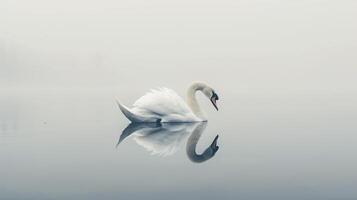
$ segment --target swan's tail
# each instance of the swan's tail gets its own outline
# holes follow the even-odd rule
[[[122,104],[116,99],[116,102],[123,114],[132,122],[141,122],[146,121],[141,117],[139,116],[134,114],[131,110],[124,105]]]

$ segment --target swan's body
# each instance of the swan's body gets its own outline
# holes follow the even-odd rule
[[[129,108],[119,103],[118,104],[120,108],[123,113],[130,121],[135,122],[188,122],[203,121],[195,115],[188,106],[182,98],[176,94],[173,90],[166,88],[161,88],[156,90],[152,90],[140,98],[133,104],[133,108],[129,109]]]
[[[129,108],[118,102],[119,107],[123,113],[130,121],[135,122],[192,122],[207,121],[200,108],[196,99],[195,95],[196,91],[202,91],[211,101],[216,108],[216,100],[218,100],[218,96],[210,87],[203,83],[195,83],[188,89],[187,96],[187,103],[174,91],[170,89],[166,88],[161,88],[156,90],[152,90],[140,98],[133,104],[133,108]]]

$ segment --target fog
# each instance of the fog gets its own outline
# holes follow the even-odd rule
[[[357,73],[357,0],[307,0],[293,1],[285,0],[182,0],[178,1],[158,0],[107,0],[101,1],[85,0],[1,0],[0,8],[0,199],[11,199],[156,199],[189,199],[302,200],[353,199],[357,196],[355,187],[357,183],[356,169]],[[128,106],[152,87],[164,86],[174,89],[181,97],[191,82],[196,80],[206,81],[219,94],[218,113],[203,95],[197,97],[209,120],[206,130],[197,131],[198,136],[186,125],[179,131],[174,127],[132,127],[114,102],[115,97]],[[153,129],[161,134],[146,138],[135,138],[135,130],[149,132]],[[172,155],[164,157],[150,154],[149,150],[171,149]],[[193,134],[196,139],[189,146],[189,142]]]
[[[44,88],[101,88],[118,87],[126,83],[131,83],[131,87],[149,87],[162,86],[185,87],[193,80],[207,81],[227,90],[288,93],[293,92],[312,92],[356,94],[357,52],[356,1],[309,0],[299,1],[266,1],[262,0],[222,1],[165,1],[161,0],[147,1],[143,0],[125,1],[89,1],[75,0],[53,1],[37,0],[31,1],[19,0],[0,2],[0,85],[3,89]]]

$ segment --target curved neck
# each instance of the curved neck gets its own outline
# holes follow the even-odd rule
[[[201,83],[193,83],[189,88],[187,92],[187,103],[188,105],[191,109],[195,115],[203,120],[207,120],[206,119],[197,101],[196,97],[196,93],[197,91],[201,91],[205,88],[205,84]]]
[[[188,156],[188,157],[192,162],[199,163],[206,161],[213,157],[217,151],[218,150],[217,143],[218,136],[214,139],[211,145],[201,154],[197,154],[196,151],[196,147],[199,140],[206,127],[206,122],[205,122],[198,124],[198,125],[194,130],[190,136],[187,142],[186,147],[186,152]]]

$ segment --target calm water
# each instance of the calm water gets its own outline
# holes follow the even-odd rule
[[[202,200],[357,200],[357,122],[357,39],[357,1],[311,0],[307,1],[255,0],[182,0],[178,1],[156,0],[119,0],[96,1],[74,0],[49,1],[45,0],[0,0],[0,200]],[[208,123],[182,124],[130,124],[117,107],[115,97],[128,106],[150,89],[162,86],[172,88],[182,96],[192,81],[205,81],[219,94],[218,113],[203,95],[199,95],[199,101],[207,115]]]
[[[208,123],[160,125],[156,124],[142,125],[131,124],[123,117],[115,103],[114,97],[118,96],[128,105],[142,94],[143,90],[109,90],[37,91],[8,91],[0,96],[0,178],[0,189],[1,199],[170,199],[252,199],[256,200],[279,199],[312,199],[355,199],[357,195],[355,188],[357,184],[357,160],[355,155],[357,140],[356,129],[357,110],[354,104],[356,99],[346,97],[342,95],[316,94],[267,95],[263,97],[252,93],[221,92],[219,104],[220,111],[216,112],[203,96],[199,97],[209,119]]]

